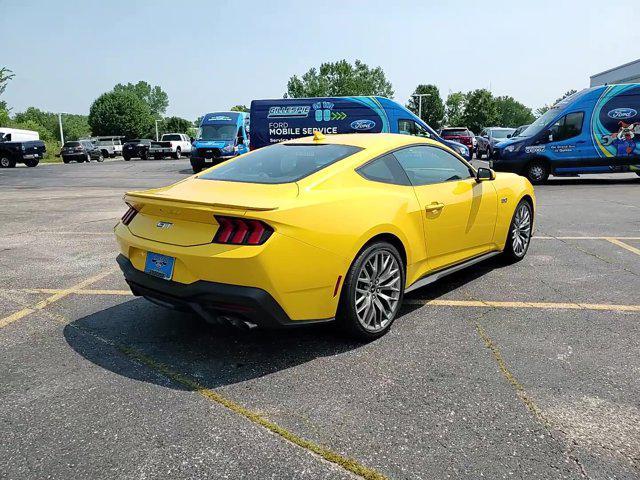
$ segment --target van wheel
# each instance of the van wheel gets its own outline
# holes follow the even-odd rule
[[[392,244],[385,242],[376,242],[369,246],[359,253],[346,275],[339,308],[339,321],[343,328],[351,335],[362,341],[371,341],[384,335],[390,328],[396,317],[401,305],[403,297],[405,280],[405,267],[398,251]]]
[[[176,159],[180,159],[181,157],[181,148],[179,147],[178,146],[174,155],[175,160]]]
[[[502,255],[503,259],[508,263],[514,263],[523,259],[527,252],[531,238],[533,222],[533,212],[530,203],[524,199],[520,201],[515,210],[510,225],[506,243]]]
[[[533,184],[541,184],[546,182],[550,174],[548,165],[542,161],[537,160],[531,162],[525,167],[524,174],[529,180]]]

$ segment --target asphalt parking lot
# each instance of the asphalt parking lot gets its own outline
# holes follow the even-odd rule
[[[640,477],[640,180],[634,174],[558,179],[538,188],[537,234],[524,261],[510,267],[491,260],[406,296],[402,314],[388,335],[366,346],[348,341],[327,326],[275,332],[220,330],[191,316],[172,312],[130,295],[115,262],[116,248],[111,229],[125,209],[121,196],[126,190],[160,186],[191,174],[188,159],[37,166],[0,170],[0,404],[0,477],[11,479],[42,478],[357,478],[634,478]]]

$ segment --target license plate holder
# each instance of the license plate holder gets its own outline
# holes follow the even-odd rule
[[[171,280],[173,273],[176,258],[149,251],[146,256],[145,267],[145,272],[156,277],[166,280]]]

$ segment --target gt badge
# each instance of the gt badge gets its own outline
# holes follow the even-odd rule
[[[168,222],[161,221],[156,224],[157,229],[158,228],[167,229],[172,227],[173,225],[172,223]]]

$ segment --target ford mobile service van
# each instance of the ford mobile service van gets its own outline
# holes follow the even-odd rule
[[[551,175],[567,175],[583,173],[606,173],[635,171],[640,177],[640,84],[622,84],[589,88],[568,97],[555,105],[520,134],[496,145],[492,153],[491,165],[495,170],[515,172],[525,176],[533,183],[542,183]]]
[[[198,173],[204,168],[212,166],[235,156],[248,152],[249,148],[249,115],[244,112],[216,112],[204,114],[200,123],[198,133],[192,147],[190,159],[194,173]]]
[[[355,96],[348,97],[297,98],[293,99],[252,100],[250,113],[252,126],[251,139],[251,148],[254,149],[295,138],[313,135],[316,130],[328,134],[357,133],[396,133],[420,136],[430,138],[445,144],[467,159],[470,159],[469,149],[460,143],[443,139],[429,126],[406,108],[389,99],[382,97]]]

